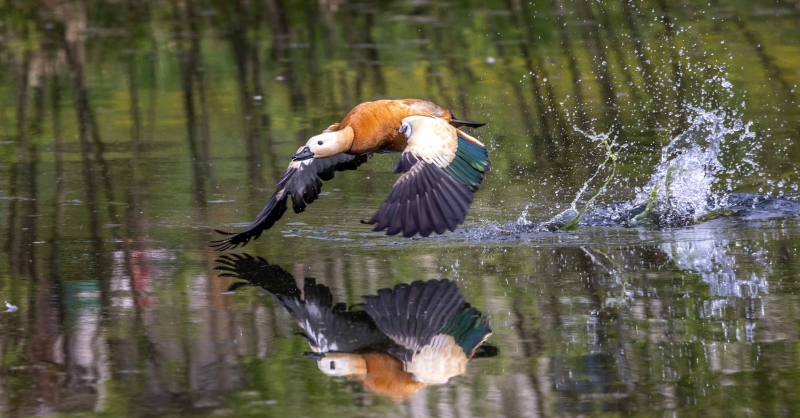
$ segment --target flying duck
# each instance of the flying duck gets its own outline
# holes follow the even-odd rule
[[[362,103],[350,111],[341,122],[331,125],[322,133],[311,138],[293,157],[286,172],[277,183],[276,191],[253,222],[243,232],[233,233],[216,230],[229,237],[212,243],[212,247],[222,251],[244,245],[274,225],[287,209],[287,201],[290,195],[295,213],[302,212],[319,197],[323,180],[332,180],[336,171],[355,170],[376,153],[403,153],[394,172],[401,175],[378,211],[367,223],[375,225],[374,231],[386,230],[387,236],[402,233],[405,238],[418,234],[426,238],[433,232],[441,235],[446,230],[452,231],[464,221],[475,194],[491,165],[483,143],[457,128],[464,126],[476,128],[485,124],[455,119],[450,111],[431,102],[415,99],[400,100],[382,100]]]
[[[447,279],[415,282],[379,290],[376,296],[365,296],[365,302],[349,309],[343,304],[333,304],[330,289],[310,278],[306,278],[301,292],[291,274],[259,257],[233,254],[219,257],[217,269],[225,271],[221,276],[235,277],[246,281],[234,283],[229,290],[248,285],[260,287],[285,308],[302,330],[311,350],[305,357],[315,360],[320,371],[329,376],[337,376],[359,381],[369,390],[398,400],[407,399],[423,387],[447,383],[450,378],[463,374],[470,359],[476,357],[489,357],[497,355],[497,348],[483,343],[492,334],[486,320],[479,311],[468,304],[455,283]]]

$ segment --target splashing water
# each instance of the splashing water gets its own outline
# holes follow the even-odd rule
[[[761,195],[737,193],[737,189],[752,177],[764,178],[765,174],[756,161],[762,146],[761,140],[750,129],[753,122],[742,122],[745,103],[738,105],[731,103],[735,96],[732,84],[722,75],[716,75],[705,80],[702,96],[688,102],[684,110],[688,127],[675,136],[661,150],[661,158],[645,186],[637,188],[633,200],[615,202],[595,208],[594,204],[604,193],[614,179],[617,157],[629,144],[617,144],[610,133],[579,132],[605,151],[606,157],[591,177],[585,181],[568,208],[545,222],[538,223],[531,221],[528,205],[514,222],[463,232],[478,237],[516,237],[522,234],[571,229],[577,225],[588,226],[630,227],[652,226],[658,228],[678,227],[704,222],[715,218],[734,215],[742,219],[761,219],[800,215],[800,201],[795,197]],[[713,101],[706,94],[707,90],[717,92]],[[590,196],[586,196],[594,186],[597,191]],[[775,184],[771,180],[765,179],[766,184]]]
[[[612,226],[642,226],[671,227],[697,223],[735,211],[745,205],[752,205],[758,201],[749,195],[729,195],[734,186],[726,177],[733,175],[745,179],[747,172],[758,172],[758,167],[751,155],[760,146],[754,142],[755,134],[750,131],[751,123],[743,123],[735,111],[730,113],[721,110],[707,111],[700,108],[690,108],[692,115],[690,126],[670,141],[661,151],[661,158],[647,184],[638,190],[633,201],[617,202],[589,212],[594,201],[604,192],[614,176],[618,153],[626,147],[611,140],[609,134],[581,133],[606,151],[606,159],[580,189],[569,208],[538,226],[528,221],[528,207],[519,217],[514,226],[517,231],[540,229],[569,229],[577,225]],[[750,152],[729,171],[721,161],[724,150],[746,141]],[[590,186],[609,163],[611,168],[598,192],[592,196],[579,209],[578,202],[582,200]],[[737,197],[729,202],[732,196]]]
[[[750,123],[744,124],[741,119],[728,117],[725,111],[707,111],[695,108],[691,125],[662,149],[661,159],[647,185],[638,191],[636,197],[630,205],[634,208],[645,207],[644,211],[629,220],[630,226],[651,222],[658,226],[677,226],[700,222],[706,219],[715,212],[727,208],[727,196],[717,187],[721,174],[727,172],[720,159],[726,140],[733,140],[738,143],[755,138],[755,134],[749,131]],[[754,171],[758,168],[751,159],[745,159],[742,164],[749,164]],[[740,170],[741,164],[733,170]]]
[[[590,185],[609,163],[614,166],[619,151],[625,148],[610,140],[608,134],[583,134],[606,149],[606,159],[580,189],[569,208],[543,223],[537,224],[528,221],[528,207],[513,225],[505,225],[508,233],[532,232],[538,230],[568,229],[576,225],[629,227],[652,226],[660,228],[690,225],[722,216],[735,214],[743,216],[760,213],[765,217],[800,214],[800,203],[791,198],[777,198],[732,192],[738,185],[733,179],[742,179],[760,171],[753,154],[761,148],[755,134],[750,131],[751,123],[743,123],[736,111],[728,112],[720,110],[709,111],[691,106],[692,117],[688,128],[671,140],[661,151],[661,158],[647,184],[638,190],[633,200],[613,203],[590,211],[593,203],[605,190],[616,171],[612,168],[597,193],[587,199],[583,198]],[[747,144],[747,152],[728,168],[722,162],[734,147],[742,144]],[[578,202],[583,200],[585,204],[579,209]]]
[[[557,229],[568,230],[572,229],[579,224],[583,216],[593,205],[596,199],[605,193],[606,189],[615,176],[617,168],[618,152],[626,147],[617,144],[615,139],[611,139],[609,133],[605,133],[585,132],[577,128],[574,129],[583,135],[592,142],[605,151],[606,158],[591,177],[585,181],[568,208],[543,224],[542,226],[547,229],[553,230]],[[595,178],[604,171],[605,167],[610,164],[611,168],[599,190],[585,202],[581,208],[578,208],[578,204],[581,200]],[[517,225],[523,225],[522,221],[527,221],[527,206],[525,211],[517,221]]]
[[[528,219],[529,209],[529,205],[526,205],[525,208],[520,214],[516,222],[517,226],[524,227],[531,224],[531,223]]]

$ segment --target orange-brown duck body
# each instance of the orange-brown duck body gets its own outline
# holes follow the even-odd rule
[[[458,120],[454,118],[450,110],[439,106],[432,102],[416,99],[405,99],[401,100],[380,100],[359,104],[348,113],[341,123],[332,125],[329,129],[335,131],[339,131],[349,127],[353,128],[354,138],[352,146],[346,153],[352,155],[361,155],[371,153],[399,153],[405,149],[408,139],[399,130],[403,119],[410,116],[427,116],[443,119],[453,126],[458,127],[462,126],[479,127],[484,124]]]
[[[232,284],[229,292],[245,284],[260,287],[284,308],[300,329],[311,350],[304,356],[316,361],[318,369],[327,376],[358,380],[369,390],[396,400],[408,399],[425,386],[445,384],[451,379],[466,372],[467,365],[474,357],[494,357],[498,349],[484,342],[491,334],[487,319],[467,302],[455,282],[446,279],[414,282],[378,290],[377,294],[365,296],[364,303],[347,308],[334,302],[330,288],[308,277],[303,278],[302,285],[288,272],[262,258],[235,254],[226,254],[216,260],[223,275],[248,281]]]
[[[287,171],[277,184],[276,191],[256,218],[244,231],[238,233],[218,232],[229,236],[211,245],[219,250],[227,250],[246,244],[274,225],[286,210],[286,203],[290,195],[295,213],[301,212],[318,198],[323,180],[332,180],[336,171],[354,170],[367,161],[376,153],[404,153],[395,173],[405,173],[395,185],[417,183],[423,186],[415,188],[425,192],[425,184],[439,187],[438,204],[433,214],[420,213],[424,222],[390,219],[396,211],[381,210],[368,223],[377,224],[375,231],[387,229],[387,234],[392,235],[402,232],[407,238],[416,234],[427,236],[434,231],[439,234],[447,230],[454,230],[458,224],[462,223],[472,201],[472,196],[479,186],[490,165],[484,145],[457,128],[463,126],[477,128],[485,124],[456,119],[449,110],[432,102],[416,99],[398,100],[379,100],[360,104],[351,110],[340,123],[332,124],[322,133],[313,137],[294,155]],[[468,162],[460,163],[462,173],[456,175],[451,167],[448,174],[455,179],[442,182],[441,173],[407,173],[418,162],[438,165],[440,170],[446,170],[439,158],[436,162],[409,151],[410,141],[415,141],[417,151],[422,150],[422,155],[430,155],[442,149],[449,155],[441,156],[448,162],[456,158],[462,148],[472,153],[466,156]],[[435,121],[446,128],[423,130],[431,137],[412,138],[412,124],[421,125],[419,117]],[[405,199],[410,202],[427,196],[410,196],[405,189],[405,194],[395,196],[394,200]],[[448,146],[442,145],[442,140],[429,132],[444,132]]]

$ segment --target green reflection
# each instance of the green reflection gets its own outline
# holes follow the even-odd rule
[[[314,363],[297,357],[309,347],[283,308],[251,288],[224,296],[231,283],[212,269],[217,255],[206,248],[213,227],[239,227],[258,213],[297,147],[363,101],[382,98],[422,97],[453,109],[459,117],[490,122],[479,134],[490,150],[493,168],[476,200],[466,226],[493,226],[515,220],[525,207],[530,221],[541,222],[563,211],[605,156],[572,128],[615,133],[626,147],[619,155],[617,176],[601,203],[630,198],[648,181],[665,145],[687,125],[691,106],[735,112],[757,135],[757,142],[729,147],[720,158],[728,169],[751,157],[761,170],[729,174],[733,192],[797,195],[798,127],[798,13],[789,3],[760,2],[586,1],[386,2],[312,1],[112,1],[53,2],[0,0],[0,299],[20,307],[16,313],[0,312],[0,415],[5,416],[225,416],[623,416],[795,416],[798,408],[798,225],[796,219],[727,219],[671,231],[579,227],[571,232],[479,241],[461,237],[407,241],[371,233],[356,221],[370,218],[394,183],[394,157],[375,159],[358,172],[342,173],[307,213],[288,217],[248,249],[302,277],[314,277],[347,305],[394,284],[445,277],[456,280],[466,299],[489,317],[499,356],[470,364],[466,374],[400,403],[368,392],[357,382],[323,377]]]

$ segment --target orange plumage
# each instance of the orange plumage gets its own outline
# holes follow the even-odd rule
[[[491,357],[497,354],[496,348],[482,344],[491,333],[486,317],[467,303],[456,283],[446,279],[415,282],[378,290],[377,295],[367,295],[360,309],[344,309],[338,304],[334,304],[330,289],[311,278],[304,278],[302,291],[291,274],[259,257],[245,255],[226,255],[217,260],[224,276],[237,277],[263,289],[283,306],[300,328],[311,349],[304,357],[315,360],[320,372],[328,376],[344,378],[359,382],[368,390],[398,401],[409,399],[423,387],[448,383],[451,378],[464,374],[468,363],[481,345],[480,357]],[[238,287],[240,283],[232,286],[229,290]]]
[[[417,99],[367,101],[352,109],[341,122],[330,125],[324,132],[311,138],[293,157],[287,171],[277,184],[276,191],[256,218],[244,231],[235,234],[219,231],[229,237],[212,244],[219,250],[232,249],[260,236],[263,231],[272,227],[287,209],[287,201],[290,196],[294,212],[299,213],[318,198],[321,190],[321,180],[331,180],[336,171],[353,170],[368,160],[373,154],[404,152],[395,173],[403,173],[385,204],[368,223],[376,224],[375,231],[387,229],[387,234],[392,235],[402,232],[406,238],[418,233],[424,237],[434,232],[441,234],[448,230],[452,231],[464,221],[474,196],[490,166],[487,152],[482,143],[456,128],[462,126],[479,127],[485,124],[455,119],[450,110],[431,102]],[[412,131],[415,126],[423,129],[415,137]],[[416,145],[409,150],[411,138]],[[415,164],[417,169],[407,173]],[[446,164],[454,160],[452,168]]]
[[[450,111],[431,102],[417,99],[405,99],[403,100],[381,100],[362,103],[351,110],[340,123],[336,130],[340,130],[350,126],[354,132],[354,139],[352,147],[347,153],[353,155],[359,155],[374,152],[402,152],[405,148],[407,141],[406,137],[398,131],[403,119],[409,116],[429,116],[443,119],[452,124],[453,117]]]
[[[398,401],[407,399],[414,395],[418,390],[429,385],[414,380],[413,375],[405,371],[403,363],[392,355],[380,352],[371,352],[362,354],[366,361],[367,371],[366,375],[357,377],[365,387],[369,390],[391,398]]]

